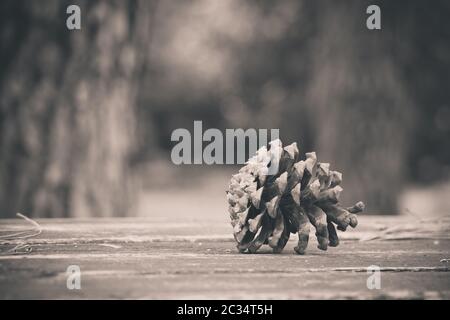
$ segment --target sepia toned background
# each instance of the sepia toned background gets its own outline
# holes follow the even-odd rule
[[[366,7],[374,1],[142,1],[111,1],[5,0],[0,2],[0,218],[13,217],[18,211],[32,217],[76,217],[178,215],[228,217],[224,191],[235,166],[175,165],[170,162],[171,132],[179,127],[193,130],[193,120],[203,120],[203,128],[279,128],[284,143],[298,142],[302,153],[315,150],[321,160],[344,174],[343,203],[364,199],[369,214],[448,215],[450,186],[450,42],[450,3],[446,1],[375,1],[381,7],[382,29],[373,31],[366,29]],[[66,27],[66,7],[77,3],[81,9],[82,30],[69,31]]]

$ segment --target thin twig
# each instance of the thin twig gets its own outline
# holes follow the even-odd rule
[[[34,237],[42,233],[42,229],[40,225],[35,221],[27,217],[20,213],[16,213],[18,217],[23,219],[33,225],[35,227],[32,229],[28,229],[13,233],[5,235],[0,236],[0,239],[5,240],[19,240],[19,242],[16,246],[11,249],[6,251],[6,253],[28,253],[32,251],[32,247],[23,240]]]

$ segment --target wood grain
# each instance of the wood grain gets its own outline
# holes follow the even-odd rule
[[[253,255],[238,253],[231,235],[231,228],[225,220],[170,219],[159,217],[146,219],[128,218],[98,219],[47,219],[37,220],[44,230],[41,235],[25,240],[31,251],[14,253],[9,251],[22,242],[18,240],[0,240],[0,299],[79,299],[96,298],[119,299],[123,298],[144,299],[218,298],[277,299],[314,299],[337,298],[341,299],[412,298],[450,299],[450,264],[444,260],[450,258],[450,218],[422,220],[412,217],[361,216],[357,229],[341,233],[342,244],[325,252],[317,249],[317,243],[312,239],[306,255],[300,256],[293,253],[295,236],[288,244],[282,254],[272,254],[268,247]],[[81,269],[81,290],[68,290],[66,286],[66,270],[69,265],[78,265]],[[381,290],[367,289],[367,266],[376,265],[381,268]],[[0,236],[27,227],[22,220],[0,220]]]

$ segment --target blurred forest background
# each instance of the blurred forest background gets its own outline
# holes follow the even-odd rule
[[[298,142],[302,153],[315,149],[319,158],[344,174],[344,201],[365,200],[369,213],[448,214],[450,187],[450,1],[339,1],[285,0],[151,1],[137,0],[123,1],[1,0],[0,5],[0,217],[13,217],[17,211],[35,217],[70,217],[151,215],[228,216],[224,191],[234,166],[176,166],[170,162],[171,132],[177,128],[193,129],[193,120],[203,120],[203,128],[279,128],[284,143]],[[366,29],[366,7],[374,3],[381,7],[382,30],[373,31]],[[68,31],[66,9],[72,3],[81,7],[81,30]]]

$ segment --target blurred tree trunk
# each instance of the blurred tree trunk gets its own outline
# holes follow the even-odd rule
[[[17,211],[32,216],[58,217],[75,216],[117,216],[129,213],[136,193],[136,184],[130,171],[130,159],[135,149],[135,105],[140,71],[143,67],[146,45],[149,29],[150,13],[148,1],[79,1],[71,2],[53,0],[49,1],[6,1],[1,3],[1,60],[2,66],[0,84],[0,216],[13,216]],[[81,30],[70,31],[66,27],[66,9],[69,4],[78,4],[81,8]]]
[[[408,145],[414,107],[406,93],[400,73],[400,64],[396,62],[392,46],[392,27],[382,14],[382,30],[371,31],[366,28],[366,8],[370,3],[355,1],[344,3],[327,1],[321,5],[321,20],[312,53],[314,57],[312,71],[313,76],[307,94],[316,134],[316,143],[319,159],[335,159],[331,166],[343,171],[344,203],[362,199],[368,205],[367,212],[393,214],[398,213],[396,200],[404,184],[407,167]]]

